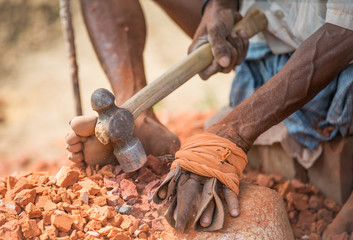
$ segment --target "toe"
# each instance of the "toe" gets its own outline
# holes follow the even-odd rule
[[[86,137],[90,136],[94,134],[97,117],[95,116],[79,116],[72,119],[70,124],[72,129],[76,134],[76,135]]]
[[[82,152],[77,152],[79,153],[70,153],[68,157],[68,159],[75,163],[79,163],[79,162],[83,161],[84,157],[83,159],[83,155]]]
[[[212,222],[214,210],[214,206],[215,206],[214,200],[212,200],[208,205],[204,212],[203,213],[200,219],[200,225],[203,227],[209,227]]]
[[[69,145],[73,145],[79,143],[81,141],[81,137],[78,136],[78,134],[77,136],[75,132],[71,130],[67,135],[65,139],[66,143]]]
[[[74,153],[75,153],[79,152],[83,150],[83,144],[80,142],[77,143],[72,145],[70,145],[68,144],[66,148],[69,152]]]
[[[231,216],[234,217],[238,216],[240,212],[239,205],[239,201],[237,196],[232,190],[225,186],[223,186],[223,192],[225,199],[227,203],[228,209]]]

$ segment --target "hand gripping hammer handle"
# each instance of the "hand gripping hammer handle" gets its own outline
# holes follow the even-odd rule
[[[142,89],[124,103],[121,107],[130,111],[133,115],[135,119],[144,111],[163,99],[192,77],[204,69],[211,64],[214,58],[212,54],[211,46],[208,42],[198,48],[178,63],[165,72],[165,73]],[[235,24],[232,30],[236,32],[243,29],[249,38],[266,29],[267,25],[267,20],[264,13],[257,9],[252,9],[245,17]]]

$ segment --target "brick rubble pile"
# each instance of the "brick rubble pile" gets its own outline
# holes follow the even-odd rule
[[[168,171],[168,161],[149,156],[146,166],[134,173],[130,174],[124,173],[119,166],[115,167],[108,165],[100,169],[82,165],[62,167],[55,177],[49,175],[45,172],[34,172],[22,173],[16,176],[10,176],[0,179],[0,239],[56,239],[61,240],[72,239],[113,239],[117,240],[134,239],[158,239],[158,231],[165,230],[160,222],[162,218],[158,212],[158,207],[149,201],[152,190],[158,186],[162,178]]]

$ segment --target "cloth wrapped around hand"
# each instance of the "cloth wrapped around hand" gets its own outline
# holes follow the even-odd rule
[[[228,140],[211,133],[204,133],[195,135],[187,139],[175,156],[175,161],[172,163],[171,170],[175,169],[179,163],[181,168],[187,171],[192,172],[198,175],[208,177],[215,177],[222,183],[232,190],[238,195],[239,193],[239,180],[247,163],[247,157],[245,152],[235,144]]]

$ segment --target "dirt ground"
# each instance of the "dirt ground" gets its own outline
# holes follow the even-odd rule
[[[0,7],[3,12],[2,17],[11,27],[6,28],[2,27],[0,31],[0,39],[5,39],[0,46],[1,51],[8,55],[7,59],[2,58],[3,66],[7,67],[0,72],[0,113],[2,120],[0,124],[0,159],[2,163],[0,170],[0,175],[8,174],[23,167],[29,168],[33,159],[43,159],[56,162],[66,156],[64,138],[68,130],[68,123],[74,116],[74,104],[66,51],[57,14],[57,4],[40,1],[18,1],[0,0]],[[146,17],[148,33],[145,54],[146,73],[148,81],[152,81],[185,56],[190,40],[152,1],[141,1]],[[228,94],[233,74],[220,74],[206,82],[195,77],[156,106],[156,111],[164,114],[189,110],[206,111],[224,106],[228,101]],[[74,1],[73,9],[74,15],[74,22],[83,106],[85,114],[94,114],[90,107],[90,95],[97,88],[104,87],[109,89],[109,85],[92,49],[77,3]],[[14,13],[22,11],[25,18],[14,19]],[[17,35],[11,33],[12,28],[19,29]],[[17,26],[26,26],[29,30],[22,30]],[[22,9],[27,6],[28,12]]]

